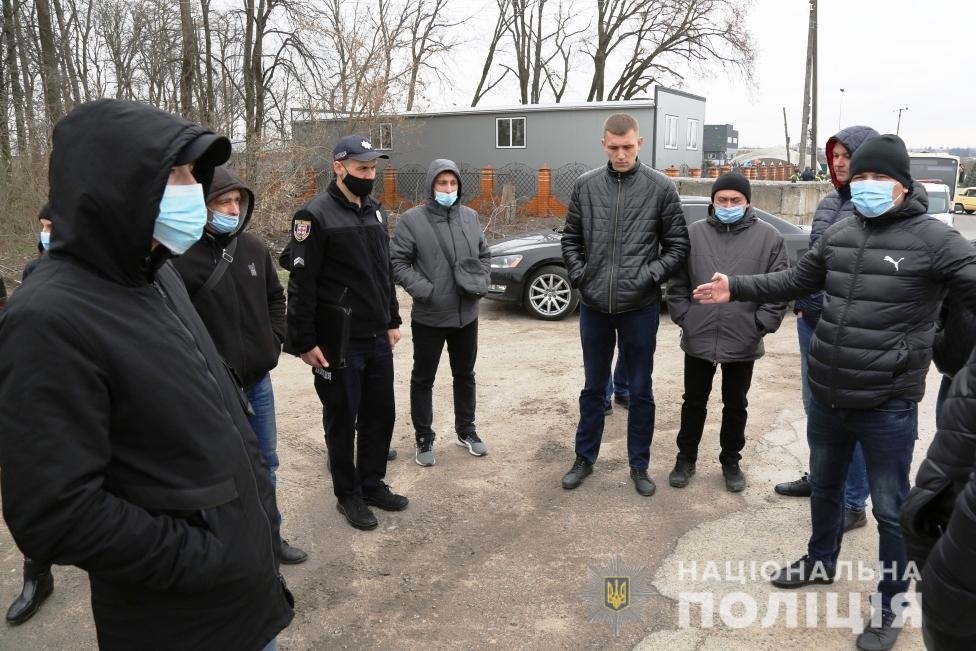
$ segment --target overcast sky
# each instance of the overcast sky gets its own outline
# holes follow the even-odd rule
[[[884,133],[896,131],[899,108],[908,107],[901,115],[900,134],[911,148],[950,146],[976,146],[976,4],[968,0],[819,0],[819,94],[818,139],[820,147],[841,125],[866,124]],[[757,87],[750,89],[741,78],[689,79],[679,88],[706,97],[706,123],[731,123],[740,133],[740,146],[776,146],[784,142],[783,109],[785,105],[791,140],[797,142],[801,116],[809,7],[807,0],[753,0],[748,21],[757,48]],[[429,108],[469,105],[479,76],[487,39],[494,23],[494,0],[461,0],[456,7],[478,15],[471,23],[470,40],[447,65],[453,84],[447,88],[435,89]],[[564,101],[584,101],[590,84],[588,74],[576,75]],[[482,100],[480,106],[517,104],[517,90],[495,93]]]

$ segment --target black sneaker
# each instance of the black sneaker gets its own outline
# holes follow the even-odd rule
[[[393,493],[388,485],[381,482],[379,487],[370,491],[364,491],[363,498],[366,505],[373,506],[388,511],[401,511],[406,509],[409,503],[409,499],[407,497]]]
[[[634,483],[636,491],[643,496],[650,496],[654,494],[656,490],[656,486],[653,480],[648,475],[647,470],[638,470],[632,468],[630,471],[630,477]]]
[[[281,538],[279,546],[279,559],[282,564],[299,564],[305,562],[308,558],[307,553],[299,548],[290,545],[287,540]]]
[[[775,587],[792,589],[814,584],[833,584],[836,568],[827,567],[820,561],[814,561],[805,555],[797,561],[777,571],[770,580]]]
[[[894,612],[883,610],[879,621],[870,621],[856,640],[856,646],[863,651],[887,651],[892,649],[902,629],[901,622],[896,626],[894,622],[896,618]],[[881,624],[877,627],[873,624]]]
[[[778,494],[786,496],[801,497],[811,497],[812,488],[808,478],[808,473],[804,473],[800,479],[792,481],[780,483],[774,486],[774,491]]]
[[[729,464],[722,464],[722,470],[726,487],[729,492],[740,492],[745,489],[746,479],[740,468],[739,463],[731,463]]]
[[[378,525],[378,521],[375,516],[370,510],[362,498],[356,497],[350,497],[338,500],[336,506],[338,511],[345,517],[349,524],[355,528],[363,530],[370,530],[375,529]]]
[[[857,511],[845,506],[844,519],[844,525],[843,530],[845,533],[857,528],[864,527],[867,523],[866,514],[864,510]]]
[[[387,459],[388,461],[392,461],[396,459],[397,457],[397,450],[392,447],[391,446],[388,450]]]
[[[570,470],[566,473],[562,479],[562,484],[563,488],[569,490],[574,489],[580,486],[585,478],[592,473],[593,466],[582,456],[577,455],[576,459]]]
[[[695,463],[679,458],[676,462],[674,468],[669,475],[669,483],[671,487],[681,488],[687,486],[691,477],[696,473],[696,467]]]

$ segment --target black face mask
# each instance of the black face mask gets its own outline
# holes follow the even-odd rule
[[[374,183],[374,179],[365,179],[356,177],[349,173],[341,180],[346,188],[353,194],[359,197],[364,197],[370,195],[373,189]]]

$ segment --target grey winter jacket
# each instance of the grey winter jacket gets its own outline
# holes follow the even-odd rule
[[[460,172],[452,160],[438,159],[431,163],[427,174],[428,202],[403,213],[397,220],[390,251],[395,280],[414,298],[411,317],[414,322],[433,327],[464,327],[478,318],[478,300],[458,291],[454,276],[453,267],[458,257],[476,257],[480,260],[486,276],[490,277],[490,251],[484,238],[477,211],[461,204]],[[459,179],[458,200],[447,209],[434,201],[433,182],[437,175],[445,171],[452,171]],[[447,260],[434,228],[439,230],[448,247],[452,259]]]
[[[707,219],[698,221],[688,226],[690,251],[687,262],[675,273],[668,287],[668,308],[671,319],[682,328],[681,347],[688,355],[715,363],[752,361],[764,355],[763,336],[778,330],[787,309],[787,302],[761,303],[757,301],[737,302],[719,305],[704,305],[691,301],[692,288],[709,281],[717,269],[733,274],[761,274],[788,269],[788,257],[783,237],[774,227],[758,219],[750,207],[741,221],[725,225],[710,213]]]
[[[808,377],[813,396],[821,403],[838,408],[873,408],[892,398],[918,401],[923,397],[925,377],[931,360],[936,317],[946,290],[955,294],[967,309],[976,309],[976,251],[958,232],[927,215],[927,196],[918,184],[893,214],[867,219],[857,214],[832,225],[792,269],[771,274],[730,277],[732,300],[790,299],[824,289],[824,310],[810,342]]]
[[[841,183],[837,177],[834,168],[832,155],[836,144],[841,144],[851,156],[865,140],[880,135],[876,130],[865,126],[853,126],[841,130],[827,141],[825,151],[831,178],[835,189],[821,200],[817,206],[812,224],[809,246],[811,250],[828,227],[839,221],[854,214],[849,182]],[[823,294],[819,292],[815,294],[797,299],[794,306],[794,313],[802,314],[803,318],[811,328],[815,328],[822,310]]]
[[[590,308],[605,313],[620,313],[644,308],[660,301],[660,287],[685,260],[688,252],[688,239],[686,223],[675,186],[667,177],[638,161],[635,167],[624,173],[614,171],[610,165],[584,173],[575,181],[561,243],[563,257],[572,284],[579,289],[581,301]]]

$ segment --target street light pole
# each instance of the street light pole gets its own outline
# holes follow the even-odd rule
[[[900,127],[901,115],[903,111],[907,111],[909,107],[904,107],[893,110],[898,113],[898,119],[896,129],[896,135],[899,135],[900,131]]]
[[[844,94],[845,90],[844,88],[840,88],[840,97],[838,117],[838,131],[842,130],[842,111]]]

